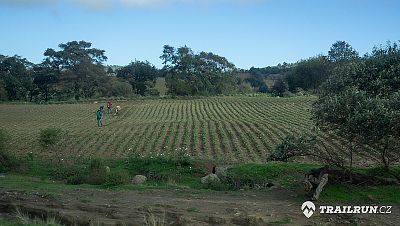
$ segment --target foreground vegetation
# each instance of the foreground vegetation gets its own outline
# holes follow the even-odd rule
[[[305,173],[320,166],[314,164],[294,163],[273,163],[259,164],[253,163],[232,165],[227,169],[225,177],[219,182],[204,184],[200,183],[200,178],[209,172],[209,162],[194,160],[185,156],[171,157],[163,156],[141,157],[136,155],[125,159],[115,159],[109,160],[93,159],[71,163],[58,164],[50,161],[30,160],[20,159],[19,164],[1,178],[0,188],[9,189],[21,189],[26,190],[45,189],[48,195],[54,197],[65,189],[74,189],[78,188],[91,189],[174,189],[191,191],[208,189],[220,191],[265,190],[276,186],[291,190],[302,199],[306,199],[306,195],[302,190],[302,181]],[[398,195],[400,187],[396,185],[386,186],[358,186],[342,184],[329,184],[321,194],[321,201],[333,202],[338,201],[348,202],[389,203],[400,203]],[[357,171],[366,175],[393,178],[392,174],[387,173],[380,167],[369,168],[357,167]],[[143,184],[132,184],[130,180],[133,175],[144,175],[149,179]],[[400,167],[392,167],[392,173],[400,174]]]

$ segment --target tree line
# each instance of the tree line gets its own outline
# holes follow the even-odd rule
[[[320,93],[321,84],[338,70],[349,62],[365,62],[374,58],[379,53],[384,52],[386,47],[376,47],[373,52],[362,57],[346,41],[337,41],[331,47],[327,55],[319,55],[293,63],[284,63],[263,68],[251,68],[247,70],[239,69],[225,58],[211,52],[203,52],[196,53],[190,48],[186,46],[176,48],[168,45],[164,46],[160,58],[163,63],[163,67],[158,69],[148,61],[134,61],[124,67],[108,67],[104,64],[107,59],[104,50],[93,48],[90,42],[80,41],[72,41],[60,44],[56,50],[51,48],[45,50],[43,62],[37,64],[31,63],[26,59],[16,55],[11,57],[0,55],[0,100],[45,101],[51,100],[88,99],[102,97],[125,97],[159,95],[158,90],[154,88],[157,77],[165,77],[169,95],[207,95],[232,94],[253,92],[270,93],[276,96],[281,96],[306,93],[315,94]],[[248,75],[242,78],[240,74]]]
[[[239,92],[242,81],[234,76],[235,66],[225,58],[210,52],[202,52],[195,54],[188,46],[176,48],[166,45],[160,58],[164,61],[163,69],[158,69],[148,61],[136,61],[117,69],[103,65],[107,59],[104,50],[93,48],[91,42],[81,41],[73,41],[60,44],[58,50],[48,48],[44,53],[44,60],[38,64],[31,63],[26,59],[19,56],[8,56],[0,55],[0,100],[45,101],[51,100],[86,99],[102,97],[131,97],[135,95],[159,95],[158,91],[154,88],[156,77],[165,77],[167,86],[171,95],[207,95],[226,94]]]
[[[0,100],[47,101],[51,99],[57,100],[94,98],[99,97],[122,96],[128,97],[134,94],[144,94],[144,90],[151,86],[151,81],[156,77],[158,72],[153,65],[147,62],[142,62],[136,61],[124,67],[115,74],[111,68],[107,69],[104,63],[107,59],[104,50],[97,49],[92,47],[90,42],[80,41],[72,41],[58,46],[59,50],[48,48],[44,53],[44,58],[42,62],[38,64],[34,64],[25,59],[17,55],[11,57],[0,55]]]

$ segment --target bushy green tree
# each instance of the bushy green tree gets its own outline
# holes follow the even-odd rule
[[[287,92],[288,88],[287,85],[283,79],[279,79],[275,81],[273,87],[272,85],[272,90],[271,88],[272,93],[276,96],[284,96],[285,92]]]
[[[117,77],[122,78],[128,81],[131,85],[133,89],[136,94],[145,95],[146,91],[154,86],[156,78],[157,78],[159,73],[155,66],[146,61],[146,62],[139,61],[135,61],[124,67],[118,70]]]
[[[55,94],[54,88],[55,84],[59,81],[59,74],[60,74],[58,70],[53,70],[46,61],[42,63],[34,66],[34,76],[33,74],[34,79],[33,81],[36,86],[37,86],[38,90],[37,89],[38,95],[47,102],[50,98],[52,96]]]
[[[204,95],[228,93],[238,89],[238,78],[232,75],[232,73],[236,67],[225,58],[209,52],[200,52],[199,54],[195,54],[190,48],[185,46],[176,49],[173,47],[166,45],[164,47],[163,54],[159,57],[163,60],[164,66],[163,71],[166,76],[166,84],[169,89],[169,92],[176,95]]]
[[[102,96],[106,96],[111,95],[111,85],[105,69],[102,63],[108,59],[104,54],[106,51],[90,47],[92,43],[83,41],[72,41],[64,44],[60,44],[58,48],[62,49],[58,51],[50,48],[46,50],[44,54],[46,67],[52,70],[47,74],[59,74],[59,81],[57,85],[57,89],[64,97],[68,97],[72,96],[76,99],[85,98],[91,98],[97,95]]]
[[[0,101],[6,101],[8,98],[7,93],[5,87],[4,81],[0,79]]]
[[[316,122],[318,127],[324,130],[332,131],[348,139],[350,143],[350,162],[352,162],[352,156],[353,144],[368,145],[380,154],[382,162],[387,170],[391,161],[398,158],[399,154],[397,150],[400,139],[400,131],[399,127],[400,117],[399,97],[400,77],[400,50],[397,43],[389,44],[385,47],[378,47],[373,50],[372,54],[367,56],[362,59],[354,59],[337,65],[332,74],[324,83],[321,87],[321,92],[318,100],[313,107],[313,117]]]
[[[317,92],[318,88],[321,84],[328,76],[330,72],[331,65],[326,56],[317,56],[298,62],[288,75],[286,80],[287,80],[289,91],[293,92],[300,88],[307,91]]]
[[[126,81],[120,81],[118,80],[113,82],[113,89],[112,87],[113,92],[113,96],[122,97],[128,97],[132,96],[133,92],[133,91],[132,87],[130,83]]]
[[[351,45],[344,41],[336,41],[331,47],[328,53],[329,59],[333,62],[337,62],[351,60],[358,58],[358,53],[357,51],[353,49]]]
[[[0,55],[0,79],[9,100],[32,100],[34,94],[35,88],[34,83],[33,85],[32,71],[31,69],[33,64],[25,59],[20,57],[16,55],[12,57],[4,56]]]

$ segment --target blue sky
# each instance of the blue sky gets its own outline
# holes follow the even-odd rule
[[[107,64],[125,65],[136,59],[149,61],[158,67],[162,67],[160,57],[164,43],[177,47],[186,45],[192,48],[195,52],[208,51],[224,56],[240,68],[263,67],[285,62],[295,62],[319,54],[327,54],[330,47],[336,40],[344,40],[351,44],[361,54],[371,51],[374,45],[384,44],[388,41],[400,41],[400,1],[393,0],[247,0],[85,0],[0,0],[0,54],[7,55],[18,54],[35,63],[39,63],[43,58],[43,52],[48,48],[57,48],[58,44],[74,40],[83,40],[91,42],[95,48],[104,49],[108,58]]]

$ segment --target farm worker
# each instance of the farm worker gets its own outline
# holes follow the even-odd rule
[[[116,113],[115,112],[116,116],[121,109],[121,107],[120,106],[116,106],[116,111],[115,109]]]
[[[98,127],[102,127],[102,120],[103,114],[101,110],[99,110],[101,109],[97,110],[96,114],[96,118],[98,123]]]
[[[109,101],[107,103],[108,112],[109,114],[112,113],[112,103],[113,102]]]

